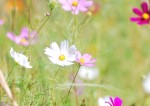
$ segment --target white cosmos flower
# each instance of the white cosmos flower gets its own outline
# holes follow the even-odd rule
[[[110,97],[108,96],[104,97],[102,99],[102,97],[98,99],[98,106],[111,106],[105,102],[107,101],[108,103],[110,101]]]
[[[77,47],[76,49],[75,45],[73,45],[69,47],[69,44],[67,40],[65,40],[61,42],[60,46],[60,48],[56,42],[52,42],[50,45],[50,47],[47,47],[45,50],[45,54],[48,55],[49,59],[53,62],[51,63],[57,64],[61,66],[73,65],[72,64],[74,63],[72,62],[76,60],[76,53]]]
[[[149,94],[150,94],[150,72],[144,79],[142,84],[143,84],[144,91]]]
[[[82,79],[89,80],[93,80],[97,78],[99,74],[99,72],[98,68],[94,67],[82,66],[81,66],[79,70],[78,76],[79,75]]]
[[[13,59],[20,65],[26,68],[32,68],[32,67],[28,61],[28,57],[27,57],[24,55],[20,53],[15,52],[11,46],[10,54]]]

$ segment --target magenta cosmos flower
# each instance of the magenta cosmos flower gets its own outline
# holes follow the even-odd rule
[[[95,66],[95,64],[94,64],[96,61],[96,59],[92,59],[92,56],[89,54],[84,54],[83,57],[79,51],[77,53],[77,59],[76,60],[80,65],[85,66]]]
[[[30,44],[34,44],[37,38],[36,34],[37,36],[37,32],[35,31],[33,31],[29,33],[29,29],[25,27],[23,29],[22,27],[21,33],[17,36],[12,32],[8,32],[7,35],[8,38],[13,41],[17,44],[25,46],[28,46]]]
[[[142,9],[142,11],[137,8],[133,8],[133,12],[139,16],[137,17],[132,17],[129,19],[133,22],[135,22],[140,25],[147,24],[149,24],[150,20],[150,11],[147,3],[145,2],[144,1],[141,5]]]
[[[93,1],[83,0],[60,0],[58,1],[62,4],[62,8],[66,11],[71,11],[72,13],[73,14],[77,14],[75,15],[79,14],[80,10],[81,12],[85,12],[88,11],[88,8],[93,5]]]
[[[109,104],[111,106],[122,106],[122,101],[119,97],[115,97],[114,100],[111,96],[109,101],[105,101],[105,103]]]

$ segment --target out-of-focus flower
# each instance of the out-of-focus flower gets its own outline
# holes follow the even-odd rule
[[[142,84],[145,92],[149,94],[150,94],[150,72],[144,79]]]
[[[76,61],[81,65],[83,66],[87,66],[92,67],[90,66],[95,66],[95,64],[94,64],[96,61],[96,59],[90,59],[93,57],[89,54],[84,54],[83,57],[79,51],[77,53],[77,57]]]
[[[99,98],[98,101],[98,105],[101,106],[122,106],[122,100],[118,97],[113,98],[115,97],[113,97],[107,96],[103,98]]]
[[[36,38],[37,33],[38,32],[34,31],[29,32],[29,29],[25,27],[24,28],[23,27],[19,36],[16,35],[12,32],[8,32],[7,35],[8,38],[13,41],[17,44],[25,46],[29,46],[30,44],[34,44],[37,38],[37,36]]]
[[[4,20],[0,19],[0,25],[3,25],[4,24]]]
[[[5,8],[4,6],[4,11],[8,12],[6,13],[11,13],[12,11],[12,10],[16,9],[16,11],[22,12],[25,6],[23,0],[7,0],[5,6],[4,4]]]
[[[89,8],[88,12],[89,10],[92,14],[93,15],[99,14],[98,13],[100,10],[100,4],[99,4],[95,2],[94,2],[92,6],[90,7]]]
[[[20,53],[15,52],[13,49],[14,48],[11,48],[10,53],[11,57],[20,65],[23,67],[28,68],[32,68],[32,65],[31,67],[30,62],[28,62],[28,57]]]
[[[1,101],[0,106],[10,106],[10,105],[3,102],[2,103]]]
[[[91,5],[92,7],[93,1],[83,0],[60,0],[58,1],[62,4],[62,8],[66,11],[71,11],[72,13],[73,14],[77,14],[75,15],[79,14],[80,10],[82,12],[86,12]]]
[[[51,63],[57,64],[61,66],[73,65],[72,64],[74,63],[72,62],[76,60],[76,51],[77,49],[75,45],[73,45],[69,47],[69,42],[66,40],[65,40],[61,42],[60,46],[60,48],[56,42],[52,42],[50,45],[50,47],[47,47],[45,50],[45,54],[49,56],[49,59],[53,62]]]
[[[147,24],[149,24],[150,20],[150,11],[147,3],[145,2],[144,1],[141,5],[142,9],[142,11],[137,8],[133,8],[133,12],[139,16],[137,17],[132,17],[129,19],[133,22],[135,22],[140,25]]]
[[[93,80],[97,78],[99,74],[98,68],[94,67],[81,66],[79,70],[78,76],[79,75],[82,79],[89,80]]]

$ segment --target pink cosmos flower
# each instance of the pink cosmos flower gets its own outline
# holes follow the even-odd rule
[[[0,20],[0,25],[3,25],[4,23],[4,22],[1,18]]]
[[[90,7],[89,7],[88,11],[89,11],[93,14],[91,15],[95,15],[99,13],[100,11],[100,4],[95,2],[94,2],[92,6]]]
[[[95,64],[94,64],[96,61],[96,59],[90,59],[93,57],[89,54],[84,54],[83,57],[79,51],[77,53],[77,57],[76,62],[80,63],[80,65],[85,66],[95,66]]]
[[[25,27],[23,29],[22,27],[21,33],[17,36],[12,32],[8,32],[7,35],[8,38],[13,41],[17,44],[24,46],[28,46],[30,44],[34,44],[37,38],[36,34],[37,36],[37,32],[35,31],[33,31],[29,33],[29,29]]]
[[[149,24],[150,20],[150,11],[147,3],[145,2],[144,1],[141,5],[142,9],[142,11],[137,8],[133,8],[133,12],[139,16],[137,17],[132,17],[129,19],[133,22],[135,22],[140,25],[147,24]]]
[[[110,101],[105,101],[105,103],[109,104],[111,106],[122,106],[122,101],[119,97],[115,97],[114,100],[111,96],[110,98]]]
[[[71,11],[72,13],[73,14],[77,14],[75,15],[79,14],[80,10],[82,12],[86,12],[87,11],[89,7],[93,5],[93,1],[83,0],[60,0],[58,1],[62,4],[62,8],[66,11]]]

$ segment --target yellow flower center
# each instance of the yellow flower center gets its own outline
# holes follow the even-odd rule
[[[65,60],[65,56],[64,55],[60,55],[59,58],[60,62],[61,61]]]
[[[80,58],[80,61],[83,65],[85,61],[83,58]]]
[[[73,6],[77,7],[78,3],[79,2],[75,1],[73,3],[72,1],[72,6]]]
[[[149,14],[145,13],[141,16],[146,20],[149,19]]]
[[[26,39],[22,38],[20,41],[20,43],[26,43],[28,41]]]

